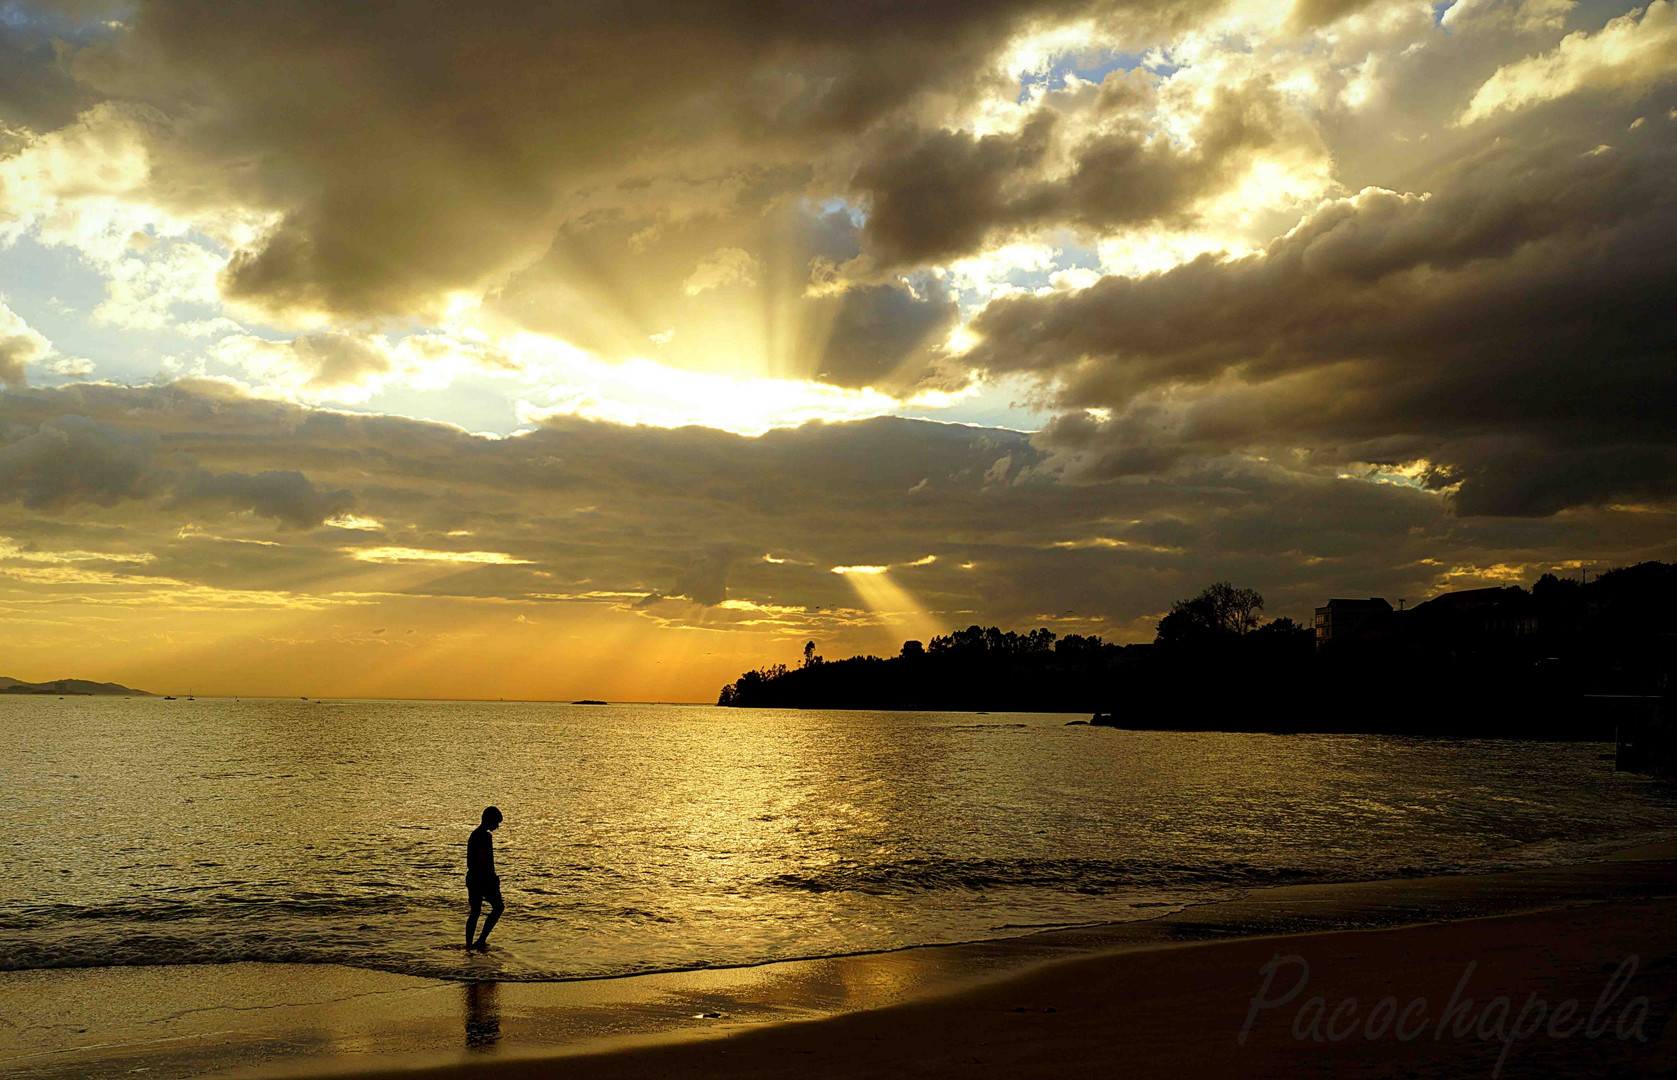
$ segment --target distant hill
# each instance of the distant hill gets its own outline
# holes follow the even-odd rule
[[[36,683],[0,676],[0,694],[74,695],[89,696],[156,696],[147,692],[108,682],[96,682],[78,679],[65,679]]]

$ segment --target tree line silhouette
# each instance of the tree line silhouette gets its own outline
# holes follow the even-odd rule
[[[1121,645],[1078,634],[1059,636],[1045,627],[1019,632],[975,625],[923,642],[906,640],[897,656],[825,660],[809,641],[800,664],[751,670],[721,690],[718,705],[752,707],[1092,713],[1098,723],[1143,729],[1435,733],[1563,738],[1611,736],[1612,719],[1600,716],[1594,695],[1663,694],[1669,684],[1677,607],[1677,566],[1651,562],[1602,573],[1587,584],[1546,574],[1533,585],[1448,593],[1410,609],[1368,620],[1356,633],[1319,644],[1315,630],[1286,617],[1263,621],[1263,595],[1223,580],[1175,603],[1157,625],[1154,643]]]

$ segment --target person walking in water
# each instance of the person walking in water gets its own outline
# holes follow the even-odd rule
[[[480,826],[471,833],[467,846],[467,868],[466,881],[470,906],[470,911],[466,927],[466,947],[470,949],[487,950],[487,938],[501,916],[504,906],[500,890],[500,882],[495,870],[492,833],[502,822],[503,816],[495,806],[484,808]],[[474,944],[474,933],[484,899],[490,903],[490,911]]]

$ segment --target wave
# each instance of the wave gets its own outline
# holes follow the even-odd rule
[[[1584,842],[1551,841],[1470,860],[1442,859],[1393,864],[1370,862],[1309,867],[1264,865],[1234,861],[1187,862],[1085,858],[953,859],[915,858],[873,863],[842,861],[811,870],[775,874],[761,880],[763,887],[815,894],[847,892],[879,896],[908,895],[947,891],[984,893],[1007,890],[1040,890],[1091,897],[1133,900],[1132,907],[1164,895],[1170,904],[1189,896],[1200,901],[1225,892],[1311,883],[1327,883],[1497,872],[1582,861],[1643,842],[1670,838],[1666,833],[1650,834],[1645,838]]]
[[[404,914],[416,909],[449,907],[440,899],[407,894],[393,889],[388,895],[338,895],[302,893],[268,897],[197,891],[177,898],[150,898],[85,905],[43,904],[15,907],[0,916],[0,930],[30,930],[60,924],[115,922],[137,924],[169,923],[210,918],[239,922],[288,916],[306,919],[352,918]],[[5,958],[0,956],[0,970],[5,969]]]
[[[1184,863],[1061,857],[1057,858],[907,859],[881,863],[839,862],[812,871],[775,874],[761,881],[765,887],[813,893],[850,892],[878,895],[907,894],[949,890],[980,892],[1003,889],[1045,889],[1094,896],[1120,892],[1269,886],[1325,879],[1322,871],[1284,867],[1264,867],[1238,862]]]
[[[378,967],[384,965],[361,963],[365,956],[352,956],[351,951],[297,939],[265,942],[201,936],[126,934],[118,936],[90,935],[76,939],[45,942],[9,942],[0,960],[0,971],[142,966],[222,964],[245,962],[278,963],[339,963]]]
[[[489,977],[510,981],[571,980],[726,967],[1009,936],[1058,927],[1150,919],[1185,906],[1230,898],[1251,890],[1282,885],[1502,870],[1570,862],[1629,844],[1620,837],[1579,844],[1551,841],[1464,862],[1421,862],[1394,866],[1371,863],[1309,867],[1264,865],[1251,862],[1046,857],[982,858],[922,857],[877,862],[843,861],[765,876],[754,883],[769,909],[812,917],[808,906],[772,900],[775,892],[817,897],[846,892],[891,899],[945,893],[935,904],[889,904],[893,912],[926,908],[919,925],[877,932],[871,915],[834,937],[810,936],[800,948],[779,931],[750,940],[748,927],[686,925],[692,913],[712,914],[697,898],[660,905],[532,888],[528,899],[565,896],[565,902],[518,904],[520,923],[543,925],[533,936],[554,943],[546,955],[503,953],[490,965]],[[165,898],[127,899],[80,907],[61,904],[13,905],[0,920],[0,971],[245,962],[344,965],[429,978],[485,978],[484,962],[466,957],[455,940],[463,905],[458,896],[431,896],[399,891],[331,896],[315,892],[263,898],[215,888]],[[573,952],[576,928],[596,928],[591,948]],[[828,926],[828,901],[815,904],[819,925]]]

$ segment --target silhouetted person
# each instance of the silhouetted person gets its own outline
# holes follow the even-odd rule
[[[467,846],[467,870],[466,881],[470,905],[470,912],[466,926],[466,948],[487,949],[486,940],[504,909],[499,880],[495,870],[491,832],[504,820],[501,813],[494,805],[484,809],[480,826],[471,833]],[[474,944],[474,933],[483,902],[486,898],[492,907]]]

